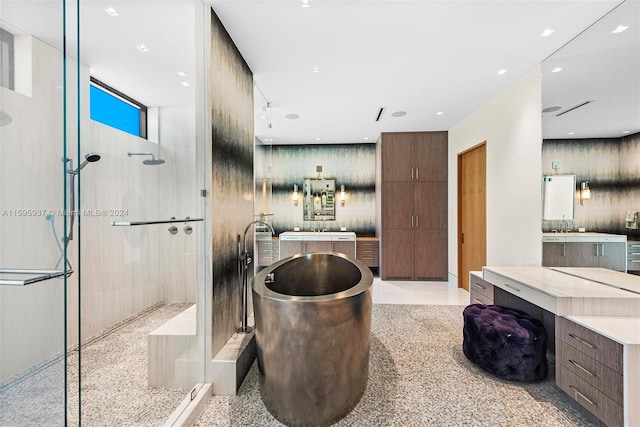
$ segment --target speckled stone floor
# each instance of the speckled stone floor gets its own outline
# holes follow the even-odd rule
[[[554,383],[555,366],[550,359],[550,374],[545,381],[528,384],[508,382],[488,375],[478,369],[467,360],[462,352],[462,311],[465,306],[399,305],[375,304],[373,309],[372,331],[369,378],[367,388],[359,404],[350,414],[335,425],[342,426],[586,426],[593,425],[577,411],[575,404]],[[195,426],[278,426],[282,425],[270,415],[261,402],[258,386],[258,370],[255,362],[236,396],[213,396],[196,422]]]
[[[147,334],[193,304],[171,304],[158,307],[112,328],[109,333],[89,341],[82,349],[82,425],[94,427],[109,426],[161,426],[186,395],[187,391],[183,389],[167,390],[147,387]],[[62,357],[41,365],[31,374],[16,379],[10,384],[3,384],[0,388],[0,426],[64,426],[64,365]],[[68,426],[78,426],[78,353],[73,351],[68,358],[69,385],[69,397]]]

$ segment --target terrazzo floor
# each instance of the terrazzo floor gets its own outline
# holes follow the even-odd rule
[[[373,309],[369,380],[364,395],[356,408],[335,426],[483,426],[592,426],[577,410],[575,405],[554,383],[555,366],[551,357],[550,374],[545,381],[528,384],[508,382],[488,375],[478,369],[467,360],[462,352],[462,311],[465,306],[407,305],[376,304]],[[257,364],[254,363],[238,394],[232,397],[213,396],[194,426],[278,426],[282,425],[272,417],[262,404],[259,393]]]
[[[155,308],[114,327],[107,333],[93,339],[83,346],[81,357],[82,365],[82,425],[94,427],[109,426],[161,426],[186,395],[187,390],[181,389],[170,390],[147,387],[147,334],[193,304],[170,304]],[[64,365],[62,357],[40,366],[35,372],[13,380],[11,384],[3,384],[0,388],[0,426],[64,426]],[[68,359],[68,381],[70,385],[68,393],[68,426],[78,426],[78,352],[72,352]]]

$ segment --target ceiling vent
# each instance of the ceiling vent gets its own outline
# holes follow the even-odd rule
[[[567,109],[557,114],[556,113],[556,117],[567,113],[584,106],[596,101],[593,100],[589,100],[582,103]]]
[[[376,114],[375,121],[378,122],[381,120],[383,113],[384,115],[385,107],[380,107]]]

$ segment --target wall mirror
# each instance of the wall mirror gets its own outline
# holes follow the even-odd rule
[[[576,175],[548,175],[543,178],[544,190],[543,215],[543,220],[574,220],[576,192]]]
[[[307,178],[304,180],[303,195],[304,204],[303,213],[303,219],[306,221],[318,221],[335,220],[335,194],[336,186],[335,179],[323,179]]]

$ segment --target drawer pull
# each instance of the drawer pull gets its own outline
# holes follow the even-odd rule
[[[574,390],[576,394],[593,406],[598,406],[596,402],[594,402],[577,389],[575,386],[571,385],[569,385],[570,388]]]
[[[593,349],[597,349],[597,346],[594,345],[582,339],[571,333],[569,333],[569,335],[572,339],[573,338],[579,342]]]
[[[518,292],[522,291],[516,287],[512,286],[508,284],[505,284],[506,287],[513,289]]]
[[[589,375],[595,378],[596,376],[595,374],[590,371],[586,368],[582,366],[578,363],[573,360],[569,359],[569,362],[573,365]]]
[[[475,298],[474,301],[477,303],[483,304],[482,303],[479,299]]]
[[[481,289],[486,290],[486,287],[483,286],[477,283],[474,283],[474,287],[475,285],[476,287]]]

